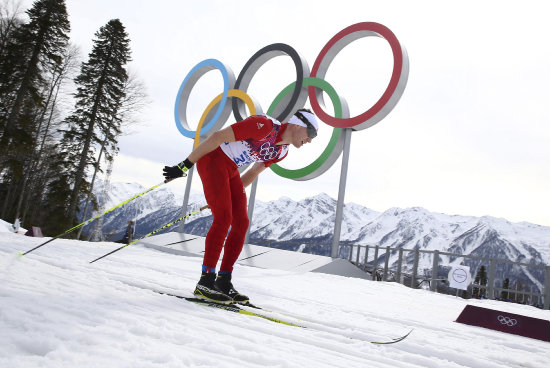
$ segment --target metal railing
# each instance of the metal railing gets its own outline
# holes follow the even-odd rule
[[[521,294],[523,303],[528,299],[529,304],[534,304],[537,298],[537,304],[546,309],[550,309],[550,266],[546,265],[515,262],[505,259],[491,258],[443,252],[437,250],[433,251],[416,249],[409,249],[361,245],[340,245],[341,250],[348,246],[349,251],[348,260],[372,275],[372,280],[385,281],[396,281],[414,288],[420,287],[424,281],[429,283],[429,289],[434,292],[438,291],[438,282],[444,282],[448,279],[439,275],[440,268],[449,266],[440,266],[440,256],[447,256],[454,259],[458,258],[488,264],[487,279],[487,285],[472,283],[469,288],[484,291],[487,299],[497,299],[501,292],[512,294],[516,297]],[[519,290],[516,283],[516,289],[505,288],[496,286],[496,272],[498,264],[525,267],[532,269],[544,270],[544,285],[542,290],[534,291],[532,285],[530,290]],[[432,255],[431,270],[419,276],[418,268],[421,254],[428,254]],[[412,258],[413,268],[408,272],[403,268],[404,252]],[[390,268],[390,260],[392,253],[397,256],[396,266]],[[373,254],[369,261],[369,254],[372,250]]]

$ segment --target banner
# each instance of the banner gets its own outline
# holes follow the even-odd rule
[[[467,305],[457,319],[456,322],[490,329],[531,338],[540,340],[550,342],[550,321],[502,311],[495,310],[469,305]]]
[[[450,287],[463,290],[467,290],[467,288],[471,281],[470,268],[471,267],[459,265],[457,266],[453,266],[449,273],[448,278],[449,283]]]

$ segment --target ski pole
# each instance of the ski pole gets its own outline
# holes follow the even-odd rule
[[[104,255],[89,262],[90,264],[95,262],[112,254],[122,249],[138,242],[165,229],[178,223],[193,215],[197,214],[206,209],[211,208],[207,205],[197,210],[183,216],[170,223],[167,224],[145,235],[144,236],[116,249]]]
[[[25,252],[26,253],[19,252],[20,257],[25,255],[53,241],[54,240],[59,238],[79,228],[88,224],[93,221],[118,208],[143,195],[159,187],[160,186],[169,182],[174,179],[168,179],[140,193],[117,205],[92,218],[89,219],[67,230],[63,233],[54,237],[51,239]]]

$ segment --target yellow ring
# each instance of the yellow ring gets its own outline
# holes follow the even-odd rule
[[[201,117],[195,133],[194,142],[194,149],[198,146],[200,142],[200,133],[204,122],[208,114],[213,107],[220,102],[223,96],[223,93],[215,97],[212,101],[207,107],[203,113]],[[256,109],[254,103],[252,99],[248,94],[241,90],[236,89],[232,89],[228,91],[227,97],[233,97],[238,98],[244,102],[247,106],[250,112],[250,115],[256,115]]]

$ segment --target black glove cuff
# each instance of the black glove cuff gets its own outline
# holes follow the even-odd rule
[[[186,158],[183,163],[184,163],[185,166],[189,169],[194,165],[188,158]]]
[[[184,167],[188,169],[190,169],[194,164],[187,158],[182,162],[181,162],[177,165],[181,170]]]

